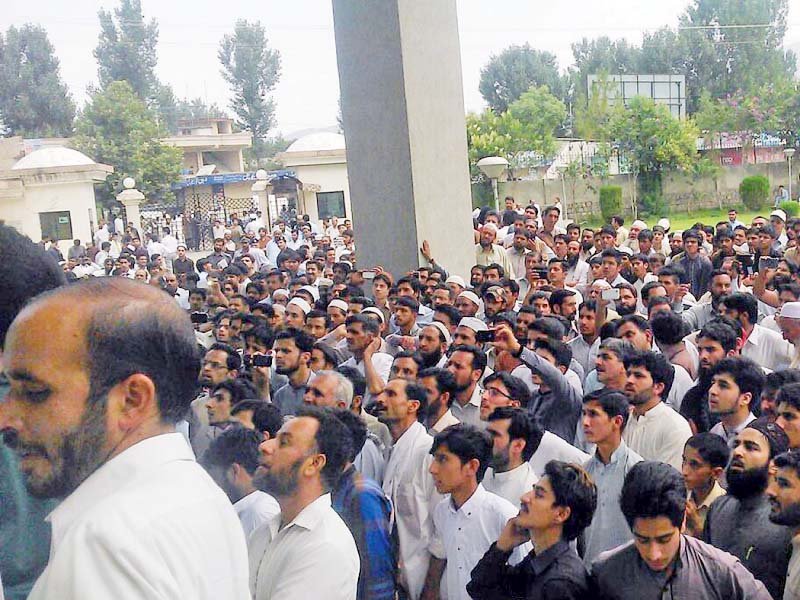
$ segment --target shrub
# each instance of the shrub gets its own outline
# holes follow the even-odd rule
[[[800,215],[800,202],[790,200],[781,202],[779,208],[785,212],[788,217],[795,217]]]
[[[641,209],[643,216],[654,217],[665,217],[669,212],[669,205],[664,197],[656,193],[647,193],[641,199]]]
[[[756,211],[761,209],[768,201],[770,193],[770,184],[768,178],[762,175],[757,175],[744,178],[739,187],[739,192],[742,202],[749,210]]]
[[[609,185],[600,187],[599,192],[599,198],[601,213],[604,221],[608,221],[611,216],[617,215],[622,213],[622,186]]]

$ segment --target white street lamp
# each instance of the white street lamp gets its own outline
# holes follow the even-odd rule
[[[788,161],[788,173],[789,181],[788,188],[789,200],[793,199],[792,198],[792,158],[796,152],[795,148],[784,148],[783,152],[786,157]]]
[[[505,158],[496,156],[482,158],[477,162],[477,166],[484,175],[490,179],[492,186],[495,209],[499,210],[498,185],[498,180],[502,175],[504,171],[508,168],[509,163]]]

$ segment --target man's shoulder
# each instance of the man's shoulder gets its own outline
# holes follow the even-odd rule
[[[632,540],[620,546],[603,552],[591,563],[590,570],[593,576],[600,579],[607,577],[618,577],[626,572],[625,566],[631,564],[638,559],[638,553]]]

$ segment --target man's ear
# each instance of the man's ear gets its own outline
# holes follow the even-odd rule
[[[115,418],[119,429],[125,432],[131,431],[145,421],[154,417],[160,418],[160,414],[154,382],[147,376],[141,373],[135,373],[112,387],[107,396],[107,405],[109,414]]]

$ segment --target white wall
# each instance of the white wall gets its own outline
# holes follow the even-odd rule
[[[320,192],[344,191],[346,218],[353,220],[346,163],[335,163],[322,165],[287,166],[295,171],[297,177],[304,185],[315,184],[320,186]],[[310,192],[304,189],[305,211],[313,222],[319,220],[316,198],[316,192]]]

